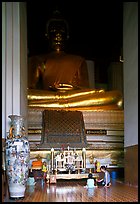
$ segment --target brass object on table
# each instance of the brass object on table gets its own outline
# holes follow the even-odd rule
[[[94,163],[94,159],[93,154],[89,157],[89,161],[91,165],[92,164]]]

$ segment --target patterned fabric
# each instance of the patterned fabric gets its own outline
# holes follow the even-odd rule
[[[85,147],[86,143],[86,137],[84,123],[83,116],[82,112],[78,111],[69,111],[59,110],[61,111],[55,110],[44,110],[43,113],[43,124],[42,139],[40,147],[45,147],[45,145],[52,147],[61,147],[62,144],[67,144],[71,147]]]

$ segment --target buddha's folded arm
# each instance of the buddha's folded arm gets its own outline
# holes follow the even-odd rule
[[[120,106],[121,108],[122,102],[122,96],[120,92],[118,91],[108,91],[106,92],[99,90],[86,89],[84,90],[78,91],[76,90],[64,92],[56,91],[41,91],[41,92],[37,90],[29,90],[28,95],[28,103],[29,107],[54,107],[58,108],[69,107],[73,108],[74,107],[92,107],[94,106],[113,105],[113,104],[119,107]]]

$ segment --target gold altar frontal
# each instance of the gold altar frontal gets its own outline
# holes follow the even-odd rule
[[[122,149],[124,144],[124,111],[122,110],[91,110],[93,111],[87,110],[89,111],[81,111],[83,115],[84,122],[86,134],[86,137],[89,149]],[[28,111],[28,137],[30,144],[31,151],[32,150],[39,150],[35,147],[40,144],[42,136],[42,127],[43,117],[42,117],[44,109],[35,109],[29,108]]]

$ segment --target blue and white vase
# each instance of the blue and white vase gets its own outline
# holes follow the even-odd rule
[[[8,183],[10,198],[23,198],[25,195],[25,193],[27,182],[29,171],[30,151],[29,143],[27,137],[26,139],[26,135],[24,125],[24,119],[22,116],[14,115],[10,115],[8,116],[11,120],[11,125],[10,129],[9,134],[6,140],[6,170],[8,181]]]

